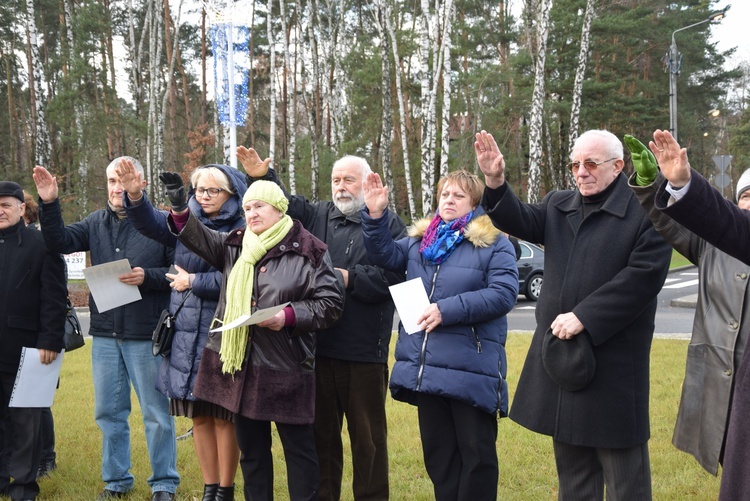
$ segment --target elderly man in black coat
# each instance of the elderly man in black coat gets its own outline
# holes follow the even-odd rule
[[[42,409],[9,407],[9,403],[24,347],[38,348],[41,363],[46,364],[53,362],[64,347],[63,339],[67,291],[63,259],[60,255],[49,251],[40,232],[26,225],[23,219],[25,207],[23,189],[16,183],[3,180],[0,184],[0,393],[2,428],[11,435],[4,441],[6,449],[2,451],[2,457],[8,459],[8,470],[0,473],[0,491],[15,500],[34,500],[39,492],[36,476],[41,457],[40,426]]]
[[[484,204],[490,217],[500,229],[528,241],[545,245],[545,283],[536,310],[537,325],[510,412],[510,418],[532,431],[552,436],[558,474],[560,500],[603,499],[605,490],[608,500],[651,499],[651,482],[648,450],[649,428],[649,359],[658,294],[666,277],[672,250],[655,230],[627,183],[623,170],[623,146],[617,137],[606,131],[592,130],[581,135],[575,143],[569,166],[579,190],[552,191],[538,204],[521,203],[504,180],[505,162],[493,138],[484,131],[476,135],[475,150],[486,184]]]

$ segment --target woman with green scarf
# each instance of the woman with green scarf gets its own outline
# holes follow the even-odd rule
[[[273,462],[271,454],[271,421],[275,422],[284,450],[287,467],[289,500],[317,500],[319,473],[312,425],[314,417],[316,331],[327,328],[339,318],[343,309],[343,290],[335,274],[325,245],[286,214],[288,201],[276,183],[265,181],[254,182],[242,198],[247,229],[223,233],[208,229],[183,206],[184,188],[178,174],[166,173],[161,176],[172,206],[169,222],[171,229],[188,248],[223,272],[222,288],[213,327],[220,327],[257,310],[289,303],[272,318],[254,325],[236,327],[209,334],[194,389],[196,397],[223,406],[234,413],[237,439],[241,452],[240,464],[243,474],[245,499],[273,500]]]

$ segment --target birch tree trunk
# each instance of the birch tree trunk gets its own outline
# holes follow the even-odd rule
[[[581,37],[581,43],[573,91],[568,142],[568,157],[572,154],[573,146],[579,135],[579,123],[582,92],[590,45],[590,30],[595,11],[595,6],[596,0],[587,0],[586,10],[584,16]],[[566,172],[565,176],[567,184],[571,187],[575,187],[575,183],[574,178],[571,173]]]
[[[50,137],[45,118],[46,94],[46,85],[39,51],[33,0],[26,0],[27,14],[26,18],[31,70],[30,94],[34,115],[34,160],[37,165],[50,167],[51,151]]]
[[[296,112],[295,105],[296,101],[294,97],[296,93],[294,76],[297,68],[291,64],[289,49],[289,42],[285,9],[285,0],[279,0],[281,25],[281,30],[283,41],[283,46],[286,89],[286,121],[288,125],[287,133],[289,134],[288,161],[289,187],[291,194],[296,194],[295,165],[296,147]],[[295,36],[295,41],[299,38]]]
[[[144,42],[150,30],[151,15],[153,0],[149,0],[147,6],[140,40],[136,41],[135,32],[135,26],[136,22],[134,14],[133,1],[128,0],[128,29],[130,49],[129,57],[131,62],[130,74],[131,86],[133,90],[134,105],[136,120],[141,121],[143,118],[143,97],[145,94],[144,81],[141,77],[141,66],[143,58],[143,54]],[[136,157],[141,158],[143,154],[140,135],[136,135],[135,141]]]
[[[544,111],[544,98],[545,92],[544,71],[546,59],[546,48],[549,26],[549,15],[551,8],[552,0],[539,0],[538,8],[536,41],[537,45],[535,64],[535,75],[529,131],[529,153],[530,157],[529,174],[529,188],[527,199],[529,203],[536,203],[539,199],[541,184],[541,167],[543,154],[542,137],[542,126]]]
[[[448,161],[450,144],[450,128],[452,81],[451,72],[451,57],[450,57],[452,45],[451,41],[452,29],[455,13],[455,8],[452,0],[447,0],[445,7],[445,27],[442,45],[443,45],[442,55],[443,61],[442,70],[443,92],[442,123],[441,162],[440,163],[440,177],[447,176],[449,169]]]
[[[162,41],[162,18],[158,13],[155,1],[152,5],[149,44],[149,133],[149,152],[146,170],[146,175],[153,192],[154,188],[161,186],[158,180],[158,173],[163,170],[163,118],[160,108],[161,86],[162,82],[160,68]]]
[[[272,15],[273,9],[273,0],[268,0],[267,5],[267,36],[270,55],[269,81],[270,99],[269,120],[270,124],[269,137],[269,156],[271,160],[269,167],[274,167],[275,151],[276,119],[276,91],[275,80],[276,64],[275,43],[273,31]]]
[[[389,51],[390,47],[389,39],[384,26],[384,19],[387,12],[383,0],[375,3],[376,8],[373,14],[374,21],[378,32],[378,36],[381,41],[380,45],[381,65],[381,99],[382,103],[381,128],[377,158],[379,168],[382,173],[384,181],[389,190],[389,209],[395,212],[395,189],[391,164],[391,150],[393,138],[393,109],[391,93],[391,83]]]
[[[309,125],[311,146],[311,200],[314,202],[318,201],[318,183],[320,168],[318,146],[320,125],[315,120],[321,116],[317,113],[318,105],[318,95],[320,91],[319,64],[317,39],[314,27],[315,12],[317,9],[317,2],[313,0],[308,2],[307,29],[310,53],[309,58],[309,64],[312,70],[312,83],[306,86],[310,89],[306,105]]]
[[[390,39],[393,56],[395,72],[396,94],[399,107],[400,134],[401,138],[403,159],[405,174],[405,181],[410,219],[416,220],[416,207],[411,178],[407,136],[406,135],[406,113],[403,93],[402,88],[400,59],[398,55],[398,44],[393,25],[391,21],[391,12],[387,0],[383,0],[385,14],[384,19],[384,23]]]
[[[431,141],[430,116],[431,83],[430,78],[431,74],[429,66],[431,45],[431,25],[429,0],[420,0],[421,12],[421,23],[419,57],[420,67],[421,97],[421,131],[422,135],[421,142],[421,172],[420,181],[422,193],[422,205],[421,216],[425,215],[432,209],[432,195],[434,174],[431,159],[430,145]]]

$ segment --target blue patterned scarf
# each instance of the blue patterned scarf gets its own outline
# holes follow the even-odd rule
[[[461,217],[450,222],[444,222],[438,213],[435,215],[425,232],[420,245],[420,252],[425,259],[430,262],[435,264],[439,264],[443,262],[450,256],[457,246],[464,238],[465,227],[473,217],[474,211],[471,212]]]

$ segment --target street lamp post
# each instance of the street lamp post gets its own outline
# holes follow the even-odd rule
[[[678,29],[672,32],[671,39],[671,44],[666,55],[669,74],[670,122],[670,132],[676,140],[678,136],[677,121],[677,75],[679,75],[681,67],[681,54],[678,52],[675,40],[675,33],[686,30],[705,23],[719,21],[724,18],[730,6],[729,5],[722,10],[709,16],[708,18],[698,22]]]

